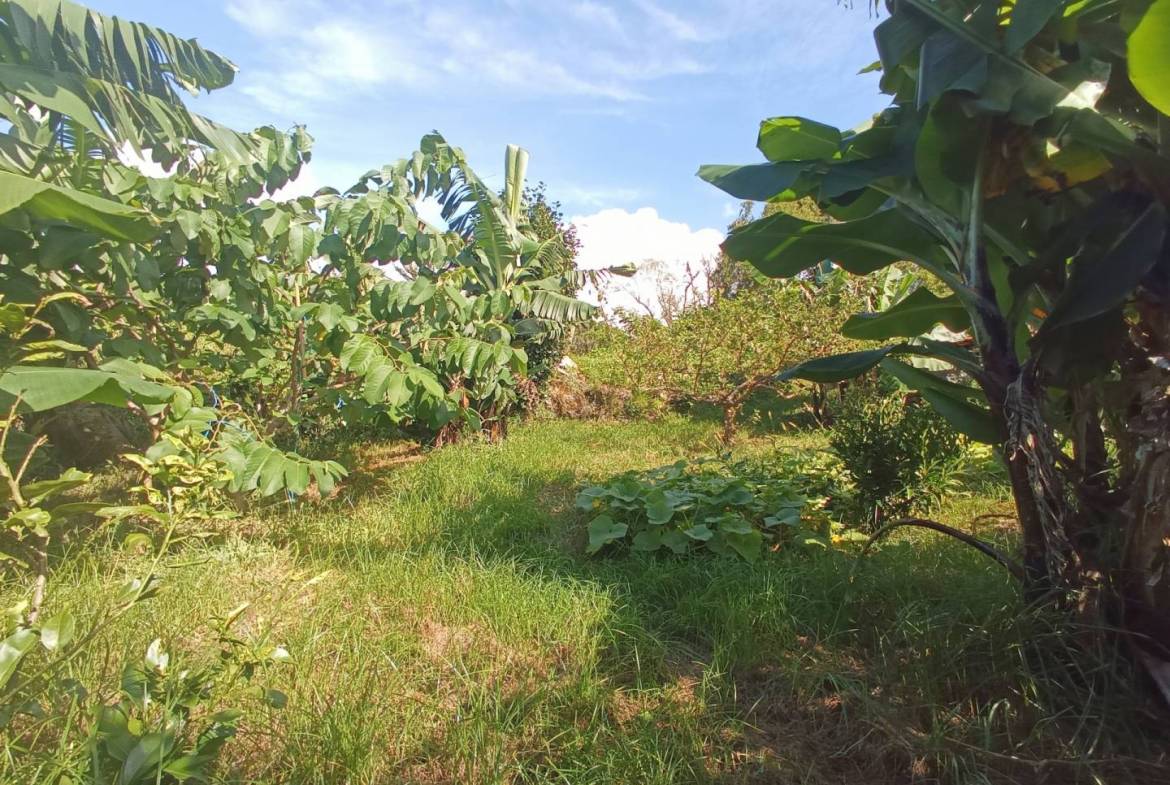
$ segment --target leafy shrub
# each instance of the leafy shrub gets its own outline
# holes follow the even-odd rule
[[[627,545],[631,550],[651,552],[665,549],[679,555],[700,550],[756,561],[766,547],[826,547],[843,539],[853,539],[830,522],[825,510],[833,492],[832,475],[803,457],[790,457],[731,462],[728,457],[685,461],[646,471],[628,471],[602,484],[586,487],[577,495],[577,507],[597,514],[588,525],[588,553],[596,553],[611,545]]]
[[[101,632],[159,592],[159,564],[176,538],[178,527],[228,515],[219,490],[234,477],[208,450],[209,440],[188,426],[166,432],[147,454],[124,456],[143,471],[143,483],[133,490],[142,503],[118,506],[72,499],[71,493],[91,483],[92,475],[72,468],[34,480],[25,474],[45,441],[41,436],[26,445],[23,456],[10,454],[11,436],[18,433],[18,400],[0,422],[0,514],[5,520],[0,552],[6,570],[32,583],[32,597],[6,609],[0,624],[0,781],[45,781],[45,771],[54,771],[52,782],[168,783],[190,779],[205,780],[223,745],[233,735],[241,712],[221,705],[266,665],[287,660],[288,652],[265,641],[247,642],[231,629],[246,605],[214,623],[220,650],[210,666],[199,669],[170,667],[170,658],[156,639],[143,658],[122,669],[118,701],[107,700],[116,687],[101,677],[84,684],[74,678],[68,663],[84,656],[96,656]],[[94,615],[79,617],[67,610],[44,614],[53,603],[47,594],[51,547],[67,540],[90,514],[105,521],[132,520],[165,531],[147,572],[103,596]],[[138,530],[126,541],[154,547],[151,536]],[[286,699],[278,692],[263,693],[270,706],[279,707]]]
[[[15,747],[21,754],[6,763],[24,768],[24,772],[52,770],[60,774],[52,781],[137,784],[207,781],[226,742],[234,736],[244,712],[227,703],[239,699],[239,689],[248,685],[270,708],[283,708],[288,698],[281,692],[252,685],[253,677],[290,658],[286,650],[263,641],[242,641],[231,628],[243,607],[214,626],[221,647],[217,657],[204,667],[184,667],[173,661],[157,638],[142,657],[130,662],[108,681],[85,683],[53,673],[90,641],[71,614],[64,613],[39,626],[20,626],[0,643],[0,688],[13,676],[21,659],[39,659],[30,675],[0,701],[0,727],[6,735],[6,757]],[[129,605],[146,596],[132,584],[125,589]],[[105,697],[116,691],[115,701]]]
[[[830,438],[830,445],[852,483],[854,492],[850,514],[875,527],[890,518],[931,511],[951,486],[965,449],[964,440],[945,420],[926,404],[898,393],[888,395],[859,391],[846,398],[837,415]]]

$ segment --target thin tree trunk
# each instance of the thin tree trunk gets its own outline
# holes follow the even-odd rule
[[[732,403],[727,401],[723,406],[722,439],[724,446],[730,447],[734,440],[735,436],[737,419],[743,405],[738,402]]]

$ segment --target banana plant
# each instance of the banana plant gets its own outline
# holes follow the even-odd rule
[[[1116,628],[1170,699],[1170,515],[1170,398],[1170,284],[1170,150],[1168,146],[1166,46],[1170,1],[1004,2],[997,0],[894,0],[875,31],[882,90],[891,96],[890,107],[852,131],[800,117],[776,117],[762,123],[757,141],[765,163],[702,167],[699,176],[737,197],[781,201],[810,196],[837,221],[818,225],[779,212],[731,232],[723,249],[773,277],[793,277],[827,259],[855,275],[865,275],[905,260],[950,289],[944,297],[920,288],[883,311],[855,316],[843,328],[847,335],[886,342],[879,348],[804,363],[785,372],[788,377],[833,382],[879,366],[913,388],[968,436],[995,445],[1007,466],[1021,529],[1026,594],[1097,609],[1107,627]],[[922,355],[949,365],[948,377],[903,361]],[[945,342],[924,336],[941,325],[959,338]]]
[[[65,143],[73,129],[83,128],[101,141],[109,156],[127,144],[137,155],[148,149],[155,160],[167,167],[190,155],[192,143],[232,154],[242,161],[254,157],[255,145],[248,137],[189,111],[180,98],[178,89],[193,95],[230,85],[237,67],[224,57],[150,25],[107,16],[65,0],[5,0],[0,3],[0,90],[4,95],[0,108],[7,119],[33,105],[45,110],[56,141]]]

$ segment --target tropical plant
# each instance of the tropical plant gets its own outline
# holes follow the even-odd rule
[[[546,272],[550,275],[559,275],[565,283],[560,293],[575,297],[581,287],[581,276],[576,274],[576,258],[581,246],[575,226],[565,219],[559,202],[549,196],[544,181],[528,187],[524,191],[523,221],[536,240],[541,241],[552,239],[559,242],[560,248]],[[539,389],[546,385],[564,355],[569,337],[563,330],[532,337],[524,345],[529,362],[528,373]]]
[[[0,178],[8,178],[0,293],[11,314],[35,308],[37,319],[9,322],[7,355],[23,365],[69,368],[78,395],[59,395],[42,408],[26,382],[40,382],[21,365],[8,366],[0,386],[23,395],[24,411],[48,410],[85,399],[85,391],[115,373],[124,391],[145,381],[183,391],[176,411],[130,394],[116,400],[140,414],[153,442],[175,421],[210,437],[207,453],[233,474],[229,490],[302,494],[313,481],[325,495],[344,472],[335,462],[310,461],[280,448],[300,444],[301,427],[336,417],[347,423],[418,423],[435,433],[456,420],[500,431],[526,366],[523,344],[559,332],[566,321],[590,317],[592,308],[564,294],[563,245],[535,239],[520,224],[526,152],[508,150],[508,187],[501,202],[482,185],[459,150],[432,133],[410,158],[369,173],[345,194],[325,188],[316,197],[276,202],[270,197],[309,161],[311,140],[302,128],[234,133],[187,111],[175,89],[216,89],[230,84],[235,67],[221,57],[157,29],[107,17],[66,2],[6,2],[0,18],[7,47],[0,55],[0,86],[10,127],[0,137]],[[439,199],[449,226],[433,227],[420,220],[416,207],[426,199]],[[170,170],[164,178],[146,176],[130,163],[147,152]],[[391,265],[410,280],[398,288],[378,270]],[[41,350],[22,352],[21,341]]]
[[[776,117],[762,124],[758,141],[767,163],[702,168],[700,176],[740,198],[778,201],[810,196],[838,222],[818,225],[782,213],[745,225],[727,238],[724,251],[773,277],[793,277],[826,259],[860,276],[906,259],[946,285],[944,297],[921,287],[883,311],[853,316],[842,328],[846,336],[891,342],[883,347],[800,364],[786,376],[832,382],[880,366],[914,389],[967,436],[996,445],[1007,466],[1022,533],[1026,593],[1097,613],[1103,627],[1122,631],[1125,642],[1170,699],[1170,516],[1170,434],[1167,210],[1170,206],[1169,101],[1166,61],[1170,1],[1060,2],[981,0],[895,0],[875,32],[883,88],[893,105],[857,130],[844,131],[800,117]],[[905,363],[907,355],[943,360],[954,372],[948,376]],[[949,342],[919,337],[939,324],[962,335]]]

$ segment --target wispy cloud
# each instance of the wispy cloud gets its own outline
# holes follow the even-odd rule
[[[655,25],[676,39],[689,42],[699,42],[711,39],[711,34],[689,20],[649,0],[639,0],[638,6]]]
[[[242,76],[240,89],[269,110],[296,115],[342,92],[352,93],[388,85],[415,91],[516,91],[521,98],[582,97],[616,104],[645,101],[654,93],[649,83],[665,78],[708,73],[714,60],[704,48],[724,34],[716,28],[725,15],[718,5],[696,20],[649,0],[617,6],[598,0],[578,0],[563,7],[530,0],[513,0],[491,7],[474,0],[453,0],[441,6],[419,0],[395,0],[385,3],[328,3],[323,0],[226,0],[227,15],[255,37],[265,67]]]
[[[569,15],[575,19],[605,29],[608,33],[623,35],[624,29],[617,12],[610,6],[590,0],[569,4],[567,10]]]
[[[584,186],[571,184],[558,184],[556,189],[557,197],[562,200],[572,208],[581,209],[594,209],[602,207],[617,205],[626,205],[645,198],[646,194],[641,189],[635,188],[615,186]]]

